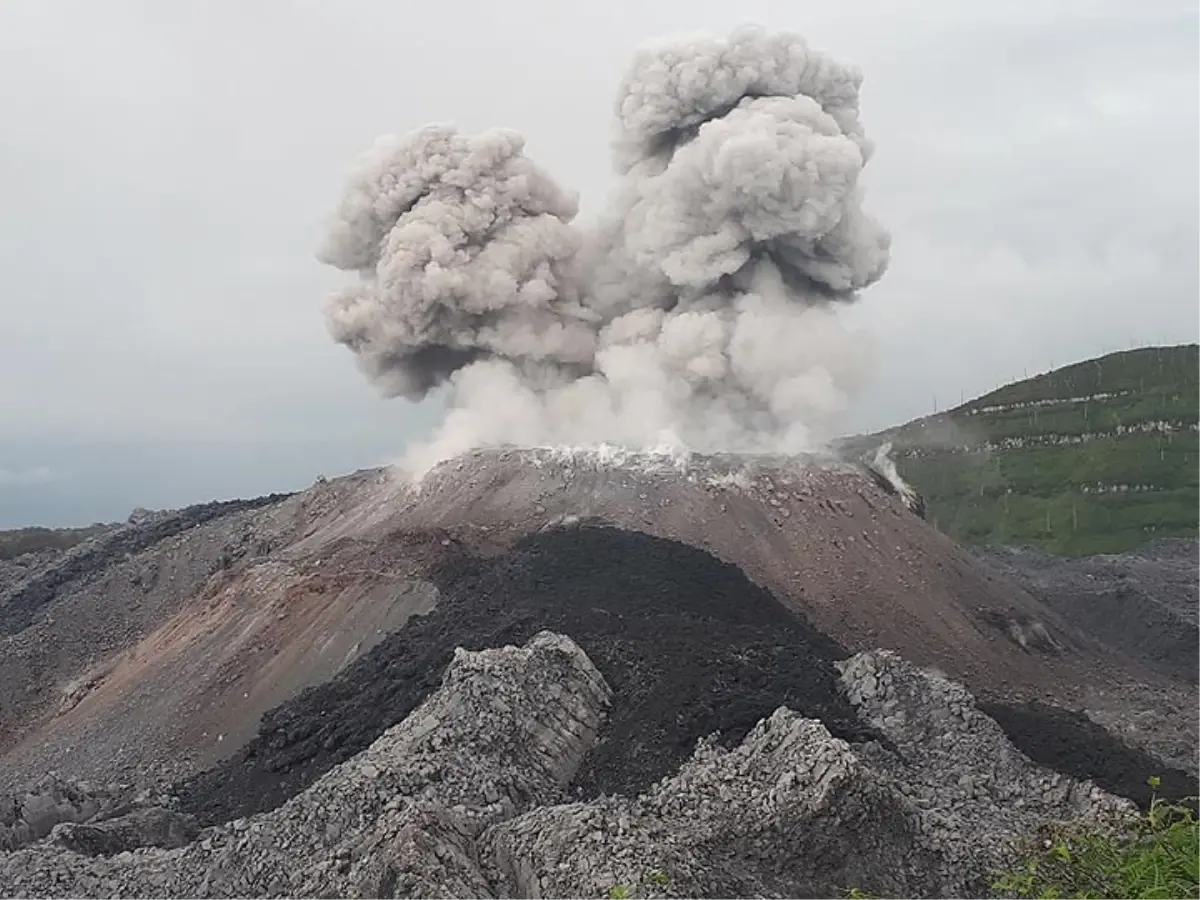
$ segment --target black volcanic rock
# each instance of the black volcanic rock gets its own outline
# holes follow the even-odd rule
[[[892,746],[884,735],[863,723],[838,686],[835,662],[850,655],[731,566],[694,547],[636,532],[585,524],[547,530],[524,539],[512,549],[486,560],[463,553],[442,564],[435,575],[444,596],[429,614],[415,618],[329,682],[313,688],[265,715],[258,736],[237,754],[177,786],[181,807],[208,825],[276,808],[399,722],[436,689],[456,646],[472,650],[523,643],[543,629],[573,635],[613,689],[613,709],[599,740],[572,783],[572,796],[635,795],[676,770],[703,737],[716,733],[722,746],[739,742],[756,723],[781,705],[822,722],[836,738]],[[1195,779],[1130,748],[1100,727],[1081,728],[1077,717],[1048,706],[1033,715],[1027,709],[993,702],[987,707],[1018,747],[1047,767],[1075,778],[1091,778],[1106,788],[1144,802],[1147,776],[1164,775],[1165,794],[1174,798],[1195,792]],[[1055,753],[1047,750],[1061,736],[1064,743]]]
[[[823,722],[835,736],[855,742],[879,737],[863,725],[839,691],[833,661],[849,655],[747,579],[741,571],[700,550],[676,542],[612,528],[583,526],[542,532],[523,540],[511,551],[489,560],[464,557],[443,566],[437,576],[445,595],[432,612],[409,623],[330,682],[314,688],[265,716],[258,736],[237,755],[179,786],[181,805],[207,824],[272,809],[360,750],[409,713],[436,688],[456,646],[474,650],[525,642],[543,628],[573,635],[614,690],[613,711],[600,740],[573,783],[576,796],[638,792],[669,773],[693,752],[697,740],[718,731],[724,743],[736,743],[762,718],[781,705]]]
[[[1148,807],[1154,793],[1171,800],[1196,798],[1200,787],[1196,774],[1167,766],[1147,753],[1122,742],[1083,714],[1040,703],[1009,704],[982,702],[979,709],[998,723],[1015,746],[1033,761],[1047,768],[1091,780],[1110,792],[1132,799],[1144,808]],[[1160,779],[1157,790],[1151,788],[1149,780],[1152,776]]]

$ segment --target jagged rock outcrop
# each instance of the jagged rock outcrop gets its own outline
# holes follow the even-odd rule
[[[147,806],[133,809],[120,815],[88,823],[66,823],[56,826],[49,837],[53,843],[87,856],[109,856],[143,847],[156,847],[170,849],[185,846],[197,837],[201,828],[193,816],[160,806]]]
[[[23,791],[0,798],[0,851],[11,851],[48,837],[52,842],[86,855],[110,855],[139,847],[182,847],[198,835],[200,826],[193,816],[168,807],[169,798],[152,796],[147,792],[133,793],[128,785],[109,785],[99,787],[50,775]]]
[[[24,790],[0,798],[0,851],[10,851],[47,836],[59,823],[85,822],[100,818],[118,808],[124,803],[126,791],[119,785],[98,787],[49,775]]]
[[[457,653],[438,692],[360,755],[327,774],[305,792],[272,813],[204,831],[198,840],[179,850],[144,849],[91,859],[57,844],[44,843],[0,857],[0,894],[7,896],[461,896],[486,895],[491,891],[478,866],[473,840],[489,825],[525,811],[535,803],[555,803],[594,741],[608,702],[609,689],[582,651],[569,639],[543,632],[525,647]]]
[[[566,788],[598,736],[611,693],[583,650],[566,637],[542,631],[524,647],[456,653],[438,692],[364,751],[273,812],[210,829],[181,849],[140,848],[92,858],[75,851],[95,847],[70,840],[71,828],[60,826],[48,841],[0,856],[0,893],[11,896],[599,896],[622,884],[637,896],[829,896],[853,886],[879,895],[978,896],[992,866],[1004,859],[1012,841],[1048,819],[1124,815],[1133,805],[1091,786],[1040,769],[1017,752],[964,688],[884,651],[858,654],[840,665],[847,697],[886,739],[854,747],[831,736],[821,723],[780,707],[730,750],[704,740],[680,770],[638,797],[604,796],[587,803],[568,803]]]
[[[1074,779],[1035,765],[1011,743],[998,724],[978,709],[974,697],[961,685],[936,672],[915,667],[890,650],[858,654],[839,664],[843,687],[864,721],[878,729],[894,746],[894,752],[877,745],[865,745],[860,752],[873,770],[890,778],[900,793],[920,810],[925,837],[945,854],[946,878],[955,878],[955,869],[980,873],[1002,861],[1014,836],[1032,831],[1041,821],[1082,818],[1096,819],[1133,812],[1133,803],[1102,791],[1090,781]],[[961,886],[970,892],[970,881]]]
[[[891,785],[862,763],[848,744],[832,737],[820,723],[782,708],[758,725],[739,746],[728,751],[704,741],[683,769],[638,798],[604,797],[592,802],[541,808],[493,828],[483,840],[504,896],[605,896],[619,884],[636,896],[834,896],[832,885],[886,884],[898,896],[925,880],[920,874],[937,866],[937,853],[921,844],[920,818]]]
[[[843,686],[868,723],[878,727],[890,743],[851,745],[832,737],[821,724],[781,708],[757,726],[738,747],[726,751],[707,741],[680,771],[637,799],[611,797],[584,804],[541,808],[497,826],[484,837],[485,856],[492,859],[503,896],[600,896],[623,884],[636,896],[835,896],[855,887],[877,896],[982,896],[992,868],[1004,862],[1014,839],[1050,819],[1100,818],[1132,811],[1132,805],[1093,786],[1041,769],[1022,756],[961,686],[910,665],[891,652],[857,654],[841,665]]]

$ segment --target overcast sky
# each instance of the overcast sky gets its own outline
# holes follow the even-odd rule
[[[437,409],[380,399],[323,329],[322,303],[344,277],[319,265],[312,256],[350,165],[377,135],[448,120],[469,131],[499,124],[525,133],[529,155],[583,195],[584,217],[599,211],[610,182],[608,147],[613,92],[634,47],[648,38],[757,23],[793,30],[864,69],[863,122],[879,148],[867,171],[868,206],[894,233],[891,269],[848,316],[877,344],[875,380],[845,425],[854,431],[897,423],[1036,371],[1134,344],[1190,342],[1198,337],[1198,15],[1195,0],[1136,0],[1132,2],[687,0],[360,2],[4,0],[0,13],[0,525],[123,519],[134,505],[163,506],[304,487],[315,479],[390,460],[437,419]]]

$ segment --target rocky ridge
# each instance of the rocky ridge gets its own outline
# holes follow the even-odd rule
[[[56,844],[89,855],[108,855],[145,846],[171,848],[185,845],[197,836],[201,828],[196,818],[175,808],[174,798],[120,784],[94,786],[84,782],[63,779],[50,775],[23,790],[0,799],[0,852],[11,851],[36,842],[53,833]]]
[[[880,650],[857,654],[840,665],[842,690],[861,715],[889,740],[852,746],[831,736],[821,723],[780,707],[731,749],[703,740],[683,767],[638,796],[603,796],[587,802],[568,803],[567,786],[596,745],[612,692],[581,648],[562,635],[541,631],[524,646],[456,653],[437,692],[363,751],[272,812],[206,829],[185,847],[125,849],[112,855],[88,855],[62,823],[39,843],[0,856],[0,892],[7,896],[599,896],[621,884],[638,896],[834,896],[852,886],[878,895],[972,896],[985,886],[989,868],[1009,855],[1013,841],[1050,818],[1105,819],[1129,814],[1133,805],[1093,786],[1039,768],[1019,753],[959,685]]]

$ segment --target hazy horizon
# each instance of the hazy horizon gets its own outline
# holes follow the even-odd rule
[[[585,10],[526,0],[503,7],[442,5],[410,12],[379,2],[276,4],[16,1],[0,6],[0,110],[6,122],[0,177],[9,212],[0,234],[0,527],[120,521],[136,506],[158,508],[307,487],[319,475],[333,476],[394,460],[438,420],[437,399],[420,405],[379,398],[325,330],[321,305],[342,279],[313,258],[352,163],[377,135],[450,120],[469,130],[511,126],[526,135],[529,155],[582,196],[584,218],[596,215],[613,179],[608,158],[614,90],[635,48],[647,40],[699,31],[721,34],[746,21],[801,32],[813,46],[863,69],[862,118],[877,150],[864,175],[867,205],[892,233],[891,270],[844,317],[873,343],[872,377],[841,423],[843,433],[874,431],[959,403],[1016,379],[1135,345],[1193,343],[1199,334],[1198,11],[1192,2],[1016,2],[1005,5],[756,2],[635,5],[621,1]]]
[[[286,447],[278,447],[281,470],[265,480],[252,462],[252,454],[234,458],[230,465],[232,490],[226,494],[201,495],[183,490],[157,488],[157,495],[165,499],[158,503],[140,502],[128,503],[127,487],[119,478],[117,487],[106,492],[100,484],[90,490],[97,516],[71,516],[71,511],[79,505],[74,486],[75,480],[46,478],[48,472],[28,470],[23,481],[15,478],[0,484],[16,501],[10,509],[20,511],[22,494],[26,495],[30,507],[48,509],[50,517],[40,521],[15,519],[0,522],[0,530],[25,527],[68,528],[125,521],[134,509],[174,509],[207,502],[259,497],[274,493],[288,493],[305,490],[320,477],[333,478],[390,464],[390,457],[340,470],[336,468],[338,448],[314,448],[309,445],[303,465],[290,465]],[[92,459],[99,452],[104,470],[124,472],[130,480],[136,479],[136,473],[155,464],[154,456],[162,452],[160,447],[146,448],[117,442],[106,447],[64,448],[61,455],[64,460]],[[948,411],[987,393],[990,389],[977,395],[957,394],[931,398],[930,408],[906,420],[882,422],[857,432],[846,432],[845,436],[878,432],[932,414]],[[1093,358],[1086,356],[1079,359],[1066,360],[1036,371],[1028,371],[997,385],[994,389]],[[173,454],[164,454],[164,458],[186,465],[204,457],[205,447],[191,445]],[[1184,342],[1179,344],[1150,344],[1110,350],[1095,356],[1147,347],[1190,346],[1196,342]],[[314,459],[319,461],[323,458],[335,464],[322,468],[319,464],[308,474]],[[66,510],[66,517],[55,517],[55,508]]]

